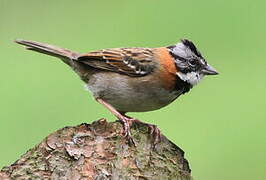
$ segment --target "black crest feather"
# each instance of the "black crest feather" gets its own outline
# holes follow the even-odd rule
[[[181,39],[181,42],[187,47],[194,53],[197,55],[197,56],[202,58],[202,56],[198,50],[197,49],[193,42],[187,39]]]

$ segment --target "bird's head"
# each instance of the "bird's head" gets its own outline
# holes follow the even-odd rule
[[[197,84],[205,75],[216,75],[219,73],[211,66],[210,66],[201,54],[197,49],[193,42],[186,39],[182,39],[181,42],[180,42],[173,46],[169,46],[168,48],[171,54],[175,60],[176,66],[178,71],[177,74],[180,79],[192,85],[193,86]]]

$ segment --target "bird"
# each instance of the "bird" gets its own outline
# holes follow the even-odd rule
[[[138,47],[128,48],[112,48],[93,51],[86,53],[79,53],[63,48],[39,42],[18,39],[14,41],[26,47],[26,49],[56,57],[60,59],[66,64],[74,70],[85,83],[86,88],[92,93],[95,100],[109,110],[123,125],[123,133],[127,139],[135,144],[131,134],[130,129],[133,121],[140,121],[125,114],[129,112],[143,112],[156,110],[166,106],[175,100],[181,95],[187,93],[207,75],[218,75],[217,70],[207,63],[206,59],[202,55],[193,42],[187,39],[182,39],[174,45],[151,48]],[[156,126],[147,123],[151,129],[151,133],[154,134],[155,141],[159,141],[160,132]]]

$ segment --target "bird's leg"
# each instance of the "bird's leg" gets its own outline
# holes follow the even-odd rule
[[[132,137],[130,130],[130,126],[132,125],[132,121],[135,119],[131,118],[125,116],[119,112],[111,105],[106,102],[100,98],[96,98],[96,101],[103,105],[105,107],[114,115],[122,122],[124,130],[125,136],[128,138],[129,142],[134,144],[135,146],[135,143]]]

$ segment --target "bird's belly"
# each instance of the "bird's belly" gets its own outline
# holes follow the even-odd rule
[[[165,95],[162,95],[162,92],[159,90],[150,91],[148,94],[140,93],[133,92],[129,90],[122,90],[115,92],[111,93],[108,95],[102,98],[114,107],[119,111],[124,112],[141,112],[150,111],[154,110],[159,109],[167,105],[171,102],[177,97],[169,94]]]
[[[139,112],[150,111],[162,108],[170,103],[178,97],[178,92],[170,92],[166,90],[162,87],[158,85],[153,83],[152,79],[145,77],[137,77],[134,81],[132,77],[128,78],[127,76],[112,74],[114,73],[98,73],[93,75],[88,83],[88,88],[93,94],[96,98],[98,97],[104,100],[115,108],[121,112]]]

